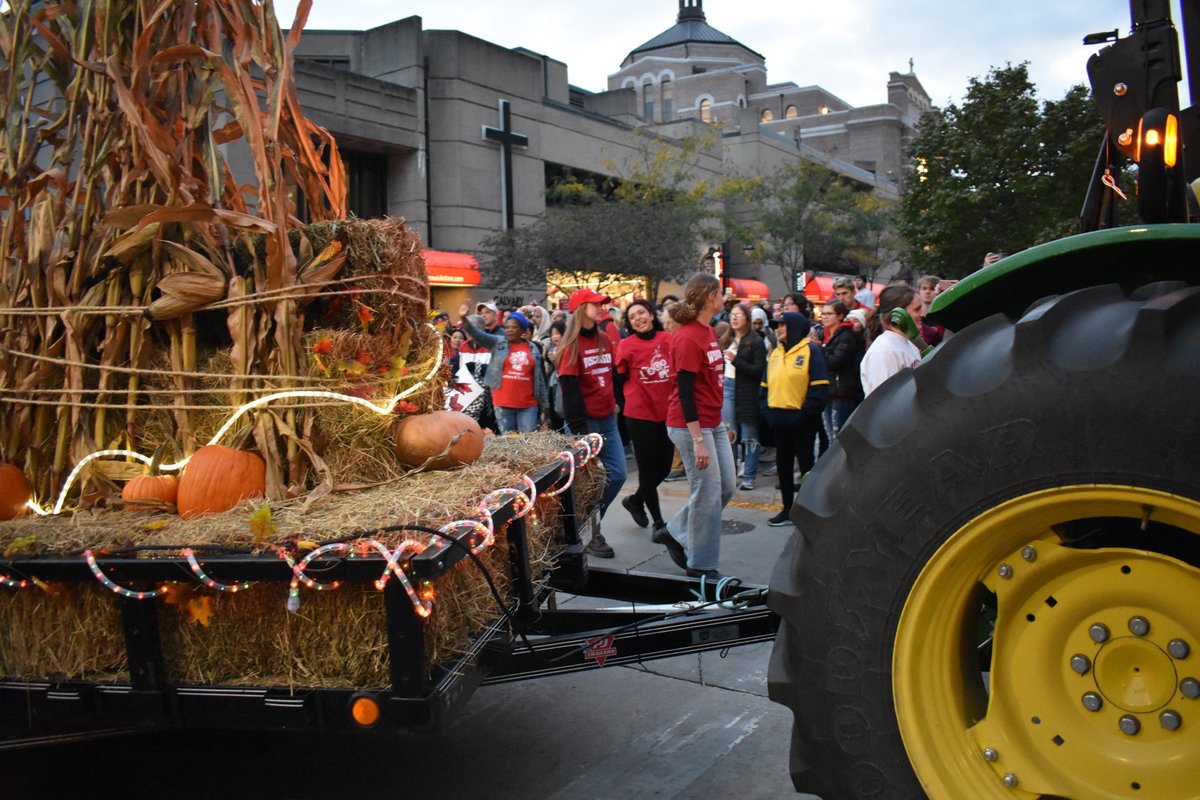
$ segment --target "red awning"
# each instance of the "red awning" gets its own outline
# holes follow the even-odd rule
[[[816,303],[823,303],[833,298],[833,282],[836,276],[825,276],[819,275],[812,278],[806,283],[804,293],[806,298]],[[886,287],[882,284],[873,282],[867,284],[877,299],[880,292]]]
[[[737,299],[755,302],[765,299],[769,299],[771,295],[770,290],[766,284],[760,281],[752,279],[746,279],[728,278],[727,283],[728,287],[732,289],[733,295]]]
[[[833,296],[833,291],[832,286],[833,278],[826,276],[815,276],[806,282],[804,293],[808,299],[818,303],[821,303],[829,299]]]
[[[423,254],[430,286],[450,287],[463,286],[477,286],[482,283],[477,260],[469,254],[432,250],[425,250]]]

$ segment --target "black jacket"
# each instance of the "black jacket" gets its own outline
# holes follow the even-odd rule
[[[757,424],[759,419],[758,398],[760,385],[768,357],[762,337],[756,332],[750,329],[742,338],[732,364],[735,370],[735,404],[734,419],[739,422],[749,422]]]
[[[852,328],[839,327],[823,348],[830,382],[830,397],[834,399],[847,399],[860,400],[864,397],[860,374],[860,366],[864,353],[862,341]]]

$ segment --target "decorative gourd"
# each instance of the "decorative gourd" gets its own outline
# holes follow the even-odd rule
[[[11,463],[0,463],[0,520],[10,520],[22,515],[27,509],[26,504],[30,498],[31,488],[29,483],[21,469]]]
[[[265,462],[257,454],[216,445],[208,445],[197,450],[190,459],[179,481],[177,500],[177,508],[180,516],[186,519],[208,513],[218,513],[231,509],[244,499],[262,496],[265,492]]]
[[[416,414],[403,417],[395,425],[393,430],[394,450],[400,462],[410,468],[424,466],[428,469],[443,469],[473,463],[483,452],[484,438],[478,423],[466,414],[454,411],[436,411],[428,414]],[[456,436],[460,437],[451,445]]]

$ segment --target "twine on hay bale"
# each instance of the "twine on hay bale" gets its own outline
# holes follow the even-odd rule
[[[157,601],[164,652],[173,679],[184,682],[331,688],[389,684],[386,626],[381,594],[370,584],[348,584],[329,592],[302,591],[299,613],[286,612],[287,583],[261,583],[235,594],[216,592],[186,578],[179,584],[191,598],[204,603],[207,625],[191,623],[186,605]],[[302,501],[271,503],[277,538],[324,540],[388,525],[419,524],[435,528],[469,513],[490,490],[523,486],[522,475],[535,473],[575,440],[552,432],[514,437],[489,437],[480,461],[459,470],[416,473],[388,485],[321,499],[305,512]],[[70,584],[69,614],[59,611],[62,603],[37,589],[0,592],[1,672],[24,677],[123,675],[125,668],[120,625],[112,593],[95,583]],[[247,519],[255,504],[248,502],[231,511],[186,521],[164,514],[91,511],[50,519],[28,518],[0,523],[0,547],[32,534],[39,552],[61,554],[133,544],[253,547],[254,540]],[[425,629],[425,644],[430,663],[444,663],[467,651],[474,636],[501,615],[478,568],[467,558],[435,583],[436,599]],[[533,574],[547,576],[555,549],[563,544],[559,498],[538,498],[535,523],[525,517]],[[582,517],[599,502],[605,476],[598,458],[575,473],[576,510]],[[479,556],[507,601],[511,580],[506,526]],[[382,532],[375,537],[392,547],[408,537],[428,540],[426,535]],[[163,552],[141,552],[138,558],[162,557]]]

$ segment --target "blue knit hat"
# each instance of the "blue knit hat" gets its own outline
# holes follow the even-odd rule
[[[530,320],[525,315],[518,311],[514,311],[507,315],[506,319],[512,319],[518,322],[523,331],[528,331],[531,326]]]

